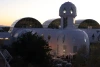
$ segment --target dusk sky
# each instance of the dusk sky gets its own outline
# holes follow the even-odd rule
[[[59,18],[59,9],[62,3],[63,4],[65,2],[66,2],[69,0],[0,0],[0,25],[4,25],[11,26],[12,23],[18,19],[25,17],[32,17],[38,20],[42,23],[49,19],[55,18]],[[100,22],[100,1],[98,0],[70,0],[68,1],[74,3],[76,5],[77,9],[77,15],[76,19],[93,19],[99,22]]]

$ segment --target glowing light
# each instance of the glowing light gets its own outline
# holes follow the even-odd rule
[[[62,51],[65,52],[65,50]]]
[[[5,38],[5,40],[8,40],[10,38]]]
[[[66,11],[66,10],[64,10],[63,12],[65,15]]]
[[[70,10],[71,14],[73,13],[72,9],[71,12]]]
[[[32,26],[31,24],[30,27]]]

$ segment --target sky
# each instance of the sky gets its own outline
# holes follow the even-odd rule
[[[41,23],[41,24],[47,20],[50,19],[57,18],[61,17],[59,15],[59,9],[62,3],[63,4],[64,2],[68,2],[68,1],[73,3],[73,5],[74,3],[77,9],[77,15],[75,19],[77,20],[80,19],[93,19],[100,23],[100,4],[99,0],[0,0],[0,25],[2,25],[11,26],[13,22],[21,18],[27,17],[31,17],[36,19],[40,21]]]

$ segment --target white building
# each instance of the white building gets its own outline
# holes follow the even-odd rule
[[[64,2],[66,3],[62,4],[59,10],[59,16],[62,18],[51,19],[44,22],[43,25],[37,20],[34,18],[28,17],[22,18],[14,22],[11,27],[9,31],[10,32],[1,32],[0,35],[0,42],[1,40],[3,45],[4,44],[8,45],[12,43],[15,39],[23,33],[30,31],[34,32],[33,33],[37,32],[38,35],[43,35],[46,40],[48,40],[49,44],[52,47],[53,51],[52,49],[52,54],[60,56],[64,55],[68,55],[73,54],[77,52],[79,48],[81,48],[83,45],[87,47],[87,51],[89,48],[90,41],[91,42],[95,42],[100,41],[100,31],[99,27],[100,29],[99,23],[94,20],[90,19],[80,20],[75,20],[76,15],[77,17],[77,12],[76,7],[73,3],[69,2]],[[48,35],[49,36],[51,37],[49,41],[48,39]],[[2,41],[7,41],[5,42]]]

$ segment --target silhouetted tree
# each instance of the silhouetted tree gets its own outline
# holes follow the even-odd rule
[[[76,55],[74,55],[73,62],[74,67],[84,67],[82,66],[87,67],[99,67],[100,65],[100,42],[96,42],[98,43],[90,43],[90,48],[88,57],[86,57],[86,52],[87,52],[85,47],[82,47]]]
[[[88,61],[88,51],[86,46],[85,45],[81,46],[81,47],[78,51],[76,55],[72,56],[74,57],[72,62],[75,67],[86,67],[88,62],[87,59]]]
[[[89,66],[87,67],[99,67],[100,65],[100,43],[98,42],[96,43],[92,43],[91,42],[90,47],[89,59],[88,61],[89,63],[88,62]]]
[[[24,34],[23,33],[20,37],[19,36],[15,42],[14,41],[11,47],[13,49],[10,51],[13,57],[16,58],[17,58],[17,61],[19,57],[20,61],[22,58],[22,62],[24,62],[26,64],[30,64],[43,67],[49,67],[50,65],[49,66],[51,58],[50,52],[51,50],[48,44],[49,43],[45,41],[42,36],[40,36],[36,34],[32,34],[32,32],[28,32]]]

